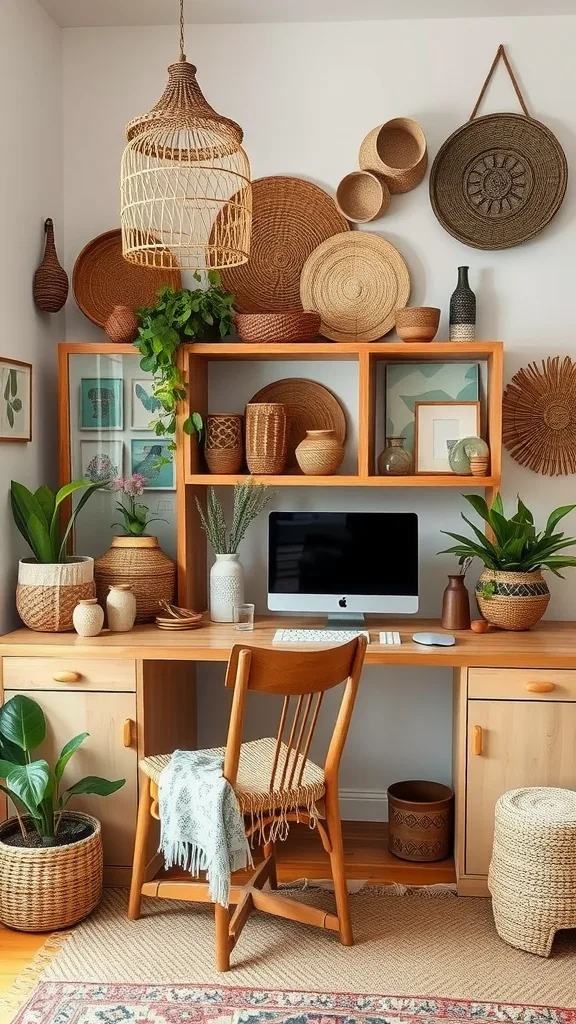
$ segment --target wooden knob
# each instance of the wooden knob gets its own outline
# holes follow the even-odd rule
[[[131,747],[133,742],[134,734],[134,724],[132,719],[129,718],[125,720],[123,727],[123,743],[124,747]]]
[[[82,678],[81,674],[77,672],[64,670],[53,674],[52,678],[54,682],[71,683],[78,683]]]
[[[534,693],[547,693],[552,692],[555,688],[555,684],[550,682],[530,682],[525,685],[525,689],[529,692]]]
[[[483,731],[481,726],[475,725],[473,728],[473,753],[477,756],[481,756],[483,752]]]

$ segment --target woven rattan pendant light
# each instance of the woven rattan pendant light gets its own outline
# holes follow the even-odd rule
[[[215,112],[205,99],[196,80],[196,68],[186,61],[184,50],[184,0],[180,0],[180,60],[168,68],[169,79],[163,96],[151,111],[131,121],[126,128],[127,145],[122,159],[121,180],[121,216],[123,255],[129,262],[156,268],[179,267],[196,269],[212,269],[235,266],[246,262],[249,256],[251,225],[251,190],[249,161],[242,147],[243,132],[239,125]]]

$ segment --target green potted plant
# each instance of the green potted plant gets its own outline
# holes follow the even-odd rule
[[[45,632],[59,632],[73,630],[72,614],[78,601],[94,597],[94,559],[84,556],[68,556],[67,545],[78,514],[95,491],[104,486],[105,482],[92,483],[89,479],[81,479],[67,484],[55,493],[44,484],[33,493],[22,484],[12,480],[10,496],[12,512],[17,527],[34,555],[20,560],[16,600],[19,616],[30,629]],[[62,502],[83,491],[67,520],[62,514]]]
[[[78,795],[112,795],[124,785],[125,780],[109,781],[101,777],[88,776],[65,788],[62,780],[69,761],[89,734],[83,732],[65,744],[54,766],[34,754],[46,738],[46,720],[40,704],[25,695],[14,695],[0,710],[0,779],[5,780],[0,789],[11,799],[17,814],[0,825],[0,922],[9,927],[26,931],[47,931],[69,927],[89,914],[99,902],[102,888],[102,847],[100,822],[89,815],[68,809],[69,800]]]
[[[443,552],[456,555],[461,559],[478,557],[485,567],[478,580],[476,588],[476,598],[480,612],[488,622],[505,630],[525,630],[536,624],[545,613],[550,597],[548,586],[543,576],[543,570],[547,570],[562,578],[560,569],[576,565],[576,557],[562,552],[576,544],[576,539],[556,531],[557,524],[576,508],[574,504],[559,507],[550,514],[544,529],[537,533],[532,514],[518,496],[516,511],[512,517],[506,518],[501,498],[498,494],[489,508],[484,498],[477,495],[463,495],[474,510],[489,528],[489,537],[462,513],[462,517],[474,534],[474,539],[447,531],[441,531],[456,541],[456,545]]]

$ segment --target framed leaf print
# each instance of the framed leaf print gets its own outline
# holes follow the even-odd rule
[[[21,361],[0,357],[0,441],[21,441],[28,442],[32,440],[32,365]]]

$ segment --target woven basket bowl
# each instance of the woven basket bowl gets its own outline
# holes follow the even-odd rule
[[[405,307],[396,311],[395,318],[395,324],[398,335],[406,342],[431,342],[437,333],[440,319],[440,309],[432,307]]]
[[[520,631],[529,629],[537,623],[545,613],[550,599],[548,587],[540,571],[525,573],[503,572],[485,569],[479,577],[476,589],[476,599],[480,611],[486,621],[504,630]],[[482,586],[487,583],[493,583],[496,589],[491,597],[482,597]]]
[[[288,418],[285,406],[279,403],[249,403],[246,408],[246,460],[250,474],[277,475],[283,472],[286,464],[288,447]]]
[[[242,469],[244,458],[244,452],[242,428],[242,416],[235,414],[212,414],[207,417],[206,424],[206,438],[204,452],[206,462],[210,472],[216,474],[237,474]]]
[[[102,892],[103,858],[101,828],[98,820],[83,813],[65,811],[66,818],[93,826],[94,831],[85,839],[59,847],[27,848],[12,846],[3,841],[3,837],[12,832],[16,818],[12,818],[0,825],[0,921],[6,926],[20,931],[35,932],[52,931],[70,927],[86,917],[99,904]]]
[[[425,136],[419,125],[412,119],[402,117],[393,119],[373,129],[365,138],[360,148],[359,163],[362,170],[368,170],[384,177],[391,195],[409,191],[421,182],[426,171],[427,163],[427,145]]]
[[[264,343],[306,341],[315,340],[319,332],[321,320],[319,314],[313,311],[301,310],[295,310],[279,313],[238,313],[235,319],[238,336],[245,343]]]
[[[158,611],[160,599],[171,603],[174,598],[176,572],[174,563],[160,548],[157,538],[152,536],[140,537],[119,536],[113,538],[111,548],[95,562],[95,574],[97,597],[104,608],[109,587],[113,585],[129,585],[136,598],[136,623],[143,623],[153,621]]]
[[[79,601],[95,597],[94,576],[94,562],[91,557],[69,559],[66,563],[56,564],[37,564],[34,558],[23,558],[19,564],[16,604],[19,615],[23,623],[31,629],[41,632],[64,632],[73,630],[73,611]]]
[[[352,223],[365,223],[383,216],[387,211],[390,205],[390,190],[385,180],[370,171],[362,170],[350,173],[343,178],[338,186],[336,194],[336,203],[343,216]]]

